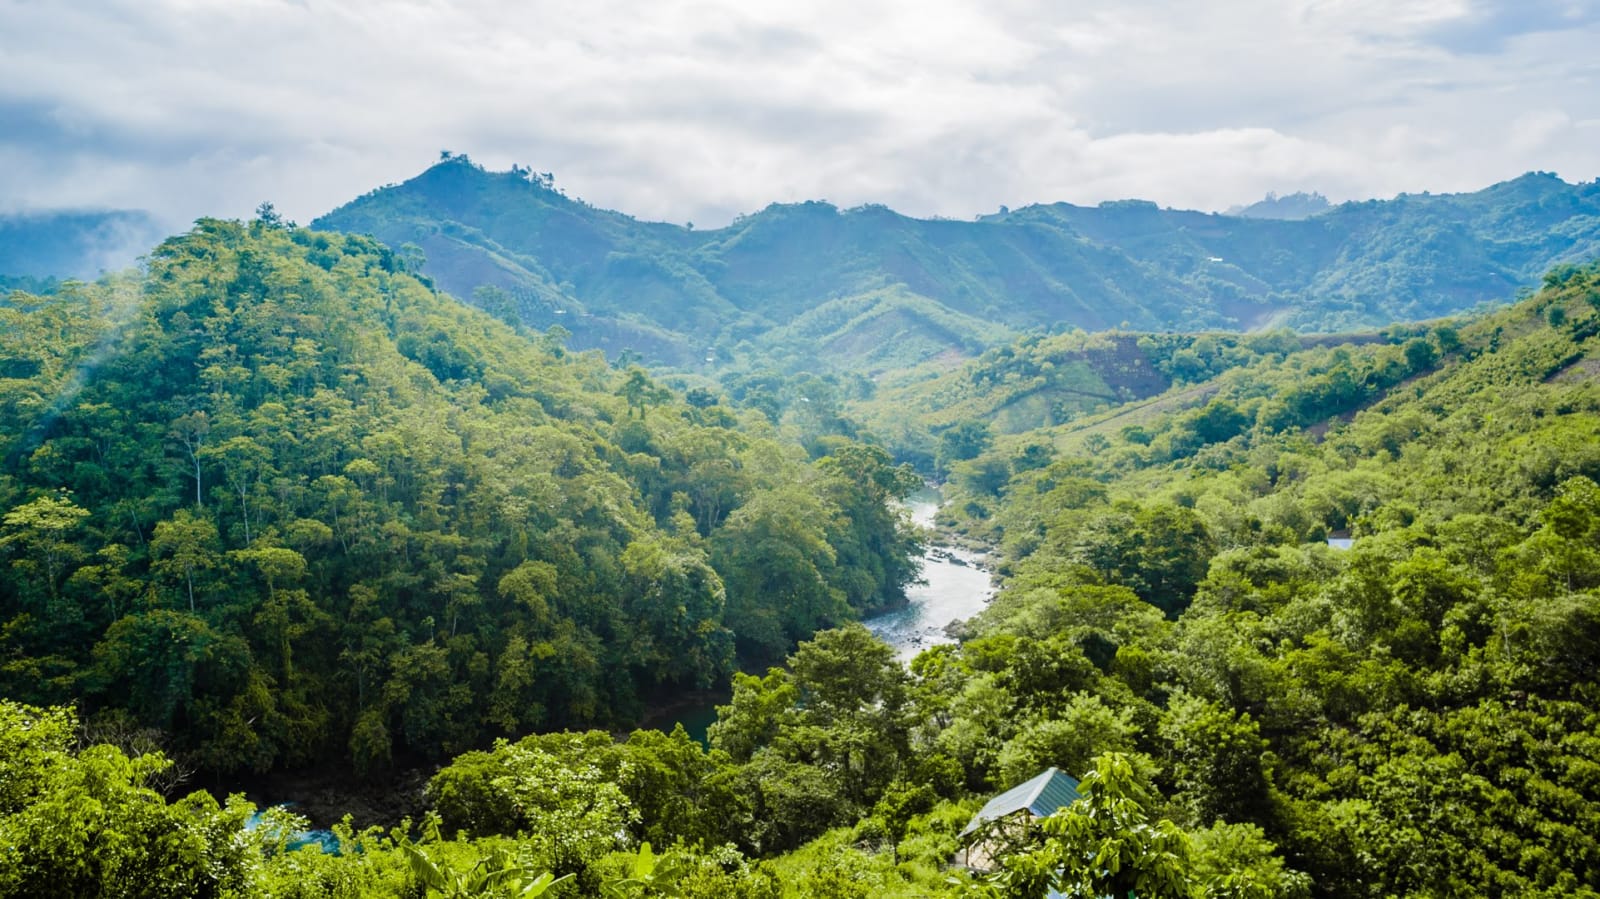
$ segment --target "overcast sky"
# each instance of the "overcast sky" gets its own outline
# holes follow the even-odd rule
[[[1236,0],[737,1],[307,0],[0,0],[0,208],[123,207],[150,209],[176,225],[202,215],[244,217],[263,199],[302,223],[374,187],[414,176],[447,148],[497,170],[516,163],[551,172],[568,194],[645,218],[713,226],[776,201],[827,199],[841,206],[881,202],[912,215],[966,218],[1007,205],[1138,197],[1181,208],[1220,209],[1276,191],[1319,190],[1335,200],[1476,189],[1530,170],[1555,171],[1570,181],[1600,178],[1600,0]]]

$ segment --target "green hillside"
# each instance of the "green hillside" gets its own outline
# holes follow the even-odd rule
[[[184,893],[252,896],[547,895],[822,897],[1043,894],[1182,897],[1592,896],[1600,870],[1600,667],[1600,265],[1553,267],[1538,293],[1499,310],[1352,335],[1034,331],[1005,343],[999,326],[892,283],[794,312],[770,339],[852,353],[883,373],[820,376],[745,370],[677,395],[644,370],[568,349],[565,329],[540,331],[465,307],[408,272],[415,258],[365,237],[209,220],[151,252],[147,270],[0,300],[0,842],[0,894],[90,894],[137,881]],[[891,507],[918,479],[854,435],[877,435],[948,479],[944,524],[992,547],[1001,588],[986,611],[907,667],[852,619],[901,600],[917,544]],[[252,829],[248,803],[185,792],[184,778],[328,766],[356,781],[423,765],[409,798],[426,816],[387,830],[340,827],[343,855],[290,846],[304,821],[279,811]],[[995,871],[950,868],[982,801],[1053,766],[1077,776],[1084,799],[994,850]],[[732,682],[706,740],[629,728],[655,703]]]
[[[973,664],[1001,647],[1014,659],[1035,642],[1049,655],[1080,652],[1113,681],[1090,689],[1121,716],[1121,745],[1151,755],[1167,804],[1150,806],[1193,828],[1218,819],[1258,826],[1317,895],[1592,895],[1600,787],[1591,775],[1600,759],[1592,704],[1600,685],[1592,659],[1600,616],[1594,573],[1600,539],[1600,267],[1556,269],[1539,296],[1458,328],[1440,326],[1397,345],[1331,346],[1263,357],[1201,385],[1026,437],[1056,452],[1053,463],[1021,465],[1023,441],[1000,441],[971,464],[1001,468],[998,480],[956,479],[958,518],[1003,543],[1008,584],[960,651]],[[1014,701],[1038,708],[1032,723],[1004,713],[1009,740],[999,753],[1066,751],[1084,713],[1050,689]],[[1170,625],[1115,610],[1114,593],[1162,611]],[[1008,661],[997,683],[1018,685],[1038,675]],[[1345,551],[1324,544],[1330,534],[1352,541]]]
[[[1078,330],[1054,335],[1034,332],[956,364],[944,358],[879,377],[870,394],[847,404],[846,410],[866,431],[888,442],[897,454],[930,475],[950,476],[956,463],[973,459],[992,442],[1023,446],[1038,461],[1052,440],[1042,437],[1058,424],[1113,419],[1126,426],[1149,415],[1152,410],[1205,400],[1219,389],[1211,380],[1224,373],[1318,347],[1403,343],[1426,328],[1394,325],[1383,332],[1339,335],[1298,335],[1286,329],[1243,334],[1231,332],[1141,334],[1115,331],[1090,334]],[[995,476],[996,459],[985,459],[985,477]]]
[[[911,219],[878,205],[842,210],[823,202],[774,205],[714,231],[641,221],[568,198],[546,177],[521,169],[493,174],[456,155],[402,184],[373,192],[318,219],[317,227],[374,235],[392,247],[415,246],[414,261],[445,290],[539,330],[557,323],[573,333],[574,346],[633,352],[654,363],[696,369],[795,363],[879,373],[940,356],[968,357],[997,340],[1033,329],[1238,330],[1283,326],[1303,331],[1346,331],[1436,317],[1503,300],[1556,264],[1584,260],[1600,252],[1600,184],[1570,185],[1549,174],[1529,174],[1472,194],[1412,196],[1344,205],[1296,221],[1168,210],[1140,201],[1032,206],[967,222]]]
[[[737,414],[706,393],[689,405],[638,369],[614,370],[597,354],[567,352],[558,335],[525,335],[424,286],[374,240],[274,226],[209,220],[152,251],[147,270],[39,296],[14,292],[0,302],[0,695],[31,703],[76,703],[91,728],[159,734],[190,763],[213,773],[328,765],[374,774],[539,729],[635,724],[650,704],[692,689],[722,685],[736,666],[776,660],[813,631],[901,601],[916,545],[886,503],[916,484],[876,449],[836,440],[818,462],[756,412]]]
[[[1195,384],[1051,428],[1002,437],[961,465],[999,461],[1005,473],[987,495],[957,481],[956,516],[1002,542],[1004,589],[953,645],[926,650],[906,669],[859,625],[822,632],[763,675],[737,675],[705,748],[680,732],[546,733],[460,755],[429,780],[425,821],[389,831],[339,828],[344,854],[288,846],[299,820],[277,811],[264,828],[245,828],[249,805],[197,793],[170,803],[157,794],[167,763],[114,728],[92,729],[122,742],[74,749],[71,713],[0,703],[0,834],[28,849],[0,855],[0,889],[89,891],[132,875],[251,896],[509,895],[691,897],[852,897],[1105,895],[1162,897],[1594,896],[1600,873],[1600,668],[1600,267],[1553,270],[1541,294],[1492,315],[1375,342],[1257,348]],[[56,597],[39,584],[6,635],[30,634],[77,582],[101,580],[116,551],[76,560],[60,537],[84,517],[49,492],[6,515],[13,564],[34,574],[80,564]],[[990,839],[991,872],[949,867],[981,802],[1051,766],[1074,774],[1082,797],[1028,830]],[[288,665],[313,667],[316,655],[280,653],[294,566],[262,544],[238,559],[268,580],[253,593],[266,676],[293,685]],[[147,584],[168,617],[183,616],[180,557],[157,550]],[[644,413],[613,412],[612,423],[665,422],[668,398]],[[209,226],[169,250],[215,250]],[[383,253],[355,240],[340,246],[381,269]],[[538,354],[544,381],[560,379],[561,363]],[[41,447],[30,455],[39,471],[62,462]],[[408,304],[432,296],[401,277]],[[119,593],[72,596],[87,610]],[[760,545],[767,559],[781,558],[786,538]],[[209,592],[192,618],[207,619],[218,601]],[[804,490],[774,498],[785,507],[805,502]],[[512,590],[542,590],[532,570]],[[144,651],[165,659],[166,635]],[[431,639],[447,653],[461,636]],[[1047,452],[1018,456],[1024,441]]]

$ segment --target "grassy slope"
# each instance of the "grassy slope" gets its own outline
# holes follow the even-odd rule
[[[1036,206],[968,222],[914,220],[877,205],[843,211],[823,202],[774,205],[712,232],[641,221],[583,204],[519,173],[488,173],[457,157],[399,186],[376,191],[318,219],[318,226],[372,234],[394,246],[415,242],[429,257],[428,271],[445,289],[469,299],[482,284],[506,290],[512,311],[531,327],[563,326],[574,332],[574,345],[636,350],[652,361],[682,367],[702,365],[706,348],[716,347],[717,364],[746,361],[759,365],[775,354],[795,363],[877,372],[934,358],[975,355],[974,343],[990,345],[1031,328],[1241,329],[1283,324],[1303,330],[1348,330],[1446,314],[1501,299],[1557,262],[1586,258],[1600,249],[1600,187],[1567,184],[1550,175],[1527,175],[1476,193],[1349,204],[1304,221],[1259,220],[1162,209],[1145,202]],[[893,295],[898,301],[880,314],[845,317],[838,327],[816,331],[814,318],[841,302],[855,310]]]

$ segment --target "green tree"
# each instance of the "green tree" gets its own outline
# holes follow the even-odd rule
[[[12,560],[12,567],[32,576],[28,579],[36,583],[42,581],[49,601],[53,606],[59,598],[59,589],[68,566],[84,557],[82,547],[71,539],[73,534],[90,515],[89,511],[76,505],[65,490],[43,495],[6,513],[3,519],[4,531],[0,531],[0,548],[21,548],[22,558]]]
[[[208,518],[183,509],[175,511],[173,519],[156,524],[150,545],[153,557],[152,570],[156,574],[170,577],[181,576],[186,592],[189,612],[196,611],[196,578],[221,567],[223,562],[218,546],[218,531]]]
[[[1094,695],[1080,693],[1069,699],[1063,709],[1050,718],[1035,720],[1024,725],[998,754],[999,778],[1003,784],[1019,784],[1052,765],[1070,773],[1083,771],[1096,756],[1108,753],[1124,753],[1132,750],[1137,731],[1129,713],[1115,711]]]
[[[771,668],[765,676],[734,672],[732,686],[732,696],[728,705],[717,706],[717,721],[708,728],[707,739],[713,748],[727,753],[737,762],[747,761],[760,749],[770,744],[785,724],[794,717],[798,689],[789,673],[782,668]]]
[[[491,753],[470,753],[435,776],[427,789],[443,815],[443,825],[477,834],[514,833],[526,838],[557,872],[564,874],[585,872],[590,864],[623,843],[639,816],[616,781],[619,770],[605,771],[583,752],[561,756],[542,747],[538,738],[529,738],[515,744],[498,741]],[[600,735],[609,749],[610,739]]]
[[[192,476],[195,486],[195,503],[197,509],[203,507],[203,474],[202,467],[205,457],[206,442],[211,428],[210,420],[204,411],[195,411],[181,416],[173,421],[167,435],[176,441],[183,449],[192,467]]]
[[[954,463],[976,458],[992,445],[992,437],[988,423],[965,418],[939,433],[936,459],[939,471],[947,474]]]
[[[712,535],[712,562],[724,581],[728,608],[726,620],[746,657],[776,659],[798,638],[847,619],[851,612],[844,592],[831,584],[829,576],[837,565],[837,550],[829,543],[826,528],[831,522],[830,511],[816,494],[797,484],[755,494],[746,504],[729,515],[722,528]]]
[[[618,394],[626,399],[630,413],[637,408],[641,421],[651,405],[658,405],[668,400],[671,396],[670,392],[656,384],[643,369],[637,366],[631,366],[627,371],[622,384],[618,389]]]
[[[837,773],[845,796],[853,802],[870,805],[896,775],[908,751],[907,723],[905,719],[906,675],[891,649],[858,623],[818,633],[812,640],[801,643],[790,659],[800,715],[798,725],[777,735],[789,753]]]
[[[158,753],[131,758],[112,746],[96,745],[72,753],[76,723],[70,712],[57,709],[37,709],[0,699],[0,846],[0,894],[42,897],[177,895],[196,896],[248,894],[262,848],[244,826],[253,807],[234,796],[224,808],[202,790],[171,804],[146,784],[172,764]]]
[[[1272,785],[1265,757],[1269,743],[1260,736],[1259,727],[1248,714],[1241,714],[1193,696],[1179,694],[1168,707],[1161,726],[1161,735],[1172,749],[1172,775],[1178,789],[1177,800],[1186,807],[1191,825],[1204,825],[1220,819],[1235,822],[1268,820],[1271,812]]]

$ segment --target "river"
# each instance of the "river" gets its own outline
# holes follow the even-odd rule
[[[993,596],[990,576],[978,554],[930,542],[920,560],[920,582],[907,589],[908,604],[902,608],[866,619],[863,623],[873,634],[891,646],[898,660],[905,664],[929,646],[956,642],[944,630],[951,622],[968,619],[982,610]],[[716,720],[715,705],[729,702],[726,694],[679,704],[647,719],[643,726],[666,730],[681,722],[691,737],[705,744],[707,727]],[[914,524],[930,530],[943,498],[938,489],[930,487],[915,492],[905,501]]]
[[[930,543],[921,559],[921,582],[907,589],[908,603],[906,607],[867,619],[864,623],[874,634],[894,648],[897,658],[907,662],[923,649],[936,644],[956,642],[943,631],[951,622],[970,618],[985,607],[993,593],[988,571],[981,566],[981,557],[961,549]],[[916,492],[906,500],[913,522],[929,529],[943,498],[937,490],[930,487]]]

